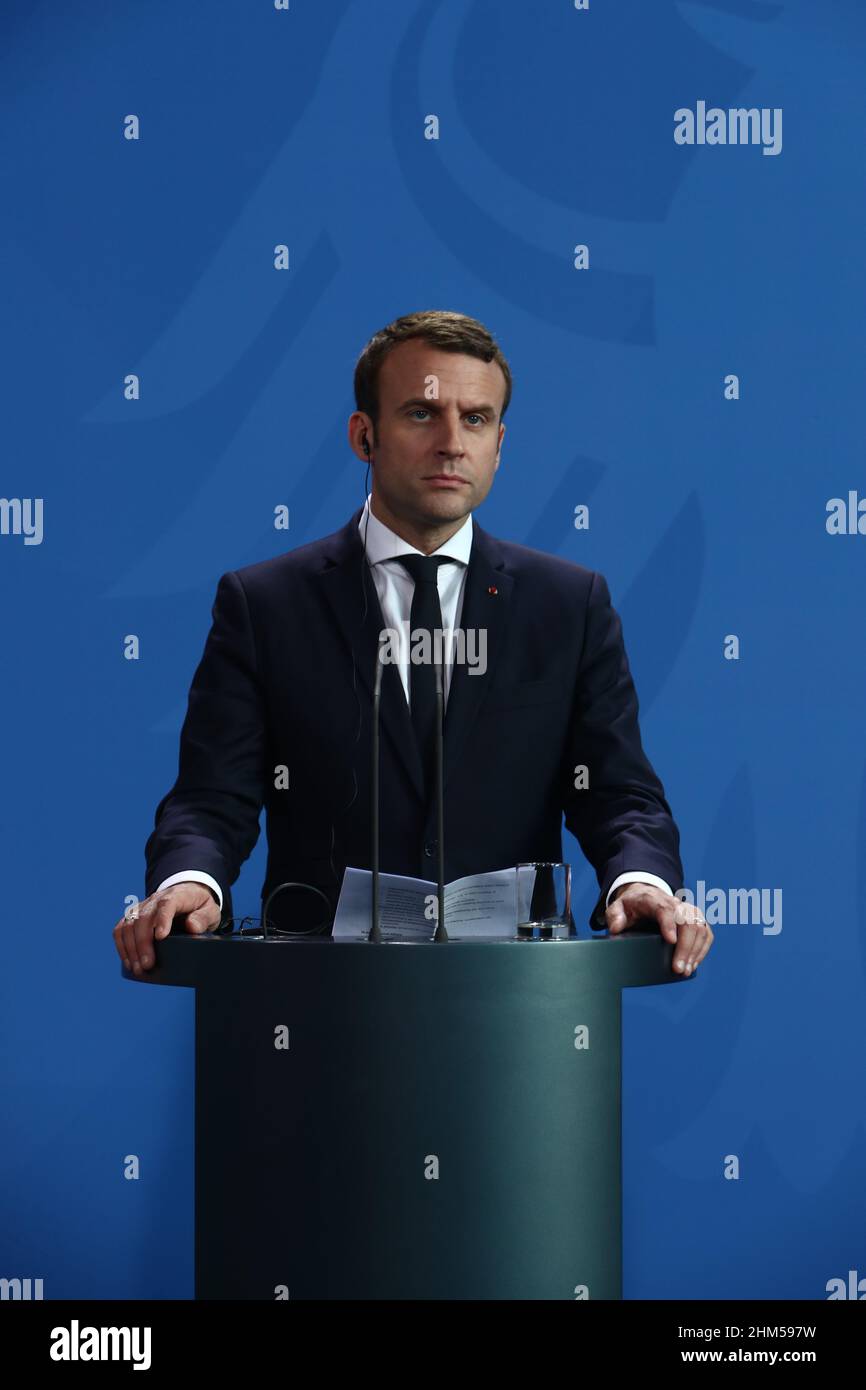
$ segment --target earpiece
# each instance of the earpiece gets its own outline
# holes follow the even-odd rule
[[[369,458],[370,449],[366,434],[365,432],[363,439],[363,447],[366,454]]]

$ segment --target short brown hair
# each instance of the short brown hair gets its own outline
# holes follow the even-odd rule
[[[400,343],[413,338],[420,338],[443,351],[467,354],[487,362],[496,361],[505,376],[506,390],[500,420],[508,407],[512,392],[512,377],[507,361],[490,333],[478,320],[454,311],[428,310],[404,315],[373,335],[358,358],[354,374],[355,407],[370,416],[375,426],[378,422],[379,402],[378,381],[381,364],[389,352]]]

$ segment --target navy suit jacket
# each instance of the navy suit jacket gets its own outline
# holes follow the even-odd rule
[[[223,920],[232,915],[231,887],[256,843],[264,805],[268,853],[262,900],[282,881],[313,884],[325,894],[333,917],[345,865],[370,868],[371,694],[379,632],[385,624],[358,533],[359,510],[343,529],[272,559],[221,575],[209,635],[190,688],[175,784],[159,804],[145,852],[147,895],[172,873],[195,868],[210,873],[223,889]],[[683,885],[678,834],[663,788],[641,747],[637,699],[615,610],[603,575],[569,561],[492,537],[474,521],[460,627],[487,629],[487,669],[483,675],[455,662],[445,711],[445,881],[530,860],[561,860],[563,817],[596,872],[600,892],[589,921],[595,929],[605,928],[605,899],[612,881],[626,870],[649,870],[677,889]],[[408,706],[396,665],[385,665],[382,680],[380,761],[382,870],[436,880],[436,809],[424,795],[421,764]],[[309,927],[325,918],[324,904],[314,895],[287,890],[274,899],[268,918],[277,926]],[[574,787],[576,766],[587,766],[589,787]]]

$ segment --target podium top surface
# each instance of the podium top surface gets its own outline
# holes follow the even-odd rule
[[[257,980],[282,972],[294,979],[300,971],[320,979],[323,971],[341,975],[357,971],[366,981],[372,972],[436,978],[490,971],[499,979],[525,979],[535,984],[563,977],[608,988],[617,988],[686,983],[672,968],[673,946],[655,929],[633,928],[621,934],[546,940],[514,939],[406,942],[342,941],[324,935],[295,939],[176,934],[154,944],[156,965],[139,976],[121,966],[122,977],[140,983],[189,987],[236,984],[240,980],[254,987]]]

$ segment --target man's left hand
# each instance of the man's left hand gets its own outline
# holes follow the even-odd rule
[[[654,885],[633,882],[624,885],[616,891],[606,909],[606,921],[610,935],[618,934],[640,920],[649,919],[656,921],[662,936],[674,946],[673,969],[679,973],[690,976],[710,949],[714,936],[699,909],[665,893]]]

